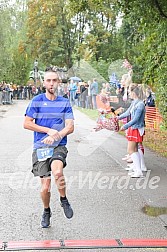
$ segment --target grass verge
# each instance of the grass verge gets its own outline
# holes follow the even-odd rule
[[[167,157],[167,131],[165,130],[155,131],[146,128],[145,131],[146,132],[144,138],[144,143],[143,141],[144,146],[145,146],[151,150],[157,152],[155,153],[159,154],[164,157]],[[85,109],[78,107],[75,108],[79,110],[79,111],[87,115],[90,119],[95,120],[97,119],[98,115],[98,111],[96,110],[89,109]],[[125,136],[124,132],[119,132],[120,134]]]
[[[90,119],[95,120],[97,119],[98,115],[98,111],[96,110],[91,109],[87,109],[79,107],[74,107],[77,109],[81,112],[87,115]]]

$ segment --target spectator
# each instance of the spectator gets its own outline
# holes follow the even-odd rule
[[[120,90],[122,97],[122,102],[121,106],[125,108],[128,108],[130,106],[131,102],[130,100],[129,102],[128,91],[129,86],[132,82],[132,71],[130,71],[126,74],[122,75],[121,82],[121,90]],[[119,96],[120,102],[121,100]]]
[[[107,95],[110,96],[111,92],[111,88],[109,83],[107,82],[105,85],[105,90]]]
[[[108,108],[110,105],[109,96],[107,90],[108,92],[108,89],[106,85],[106,83],[102,83],[102,88],[100,94],[99,93],[100,99],[103,103],[107,105]]]
[[[82,108],[85,108],[86,106],[86,97],[88,94],[87,83],[85,83],[83,82],[80,86],[80,104]]]
[[[73,107],[75,100],[75,98],[77,87],[76,83],[72,80],[71,79],[69,86],[69,88],[70,102]]]
[[[34,86],[32,86],[32,96],[33,98],[36,94],[37,96],[37,88]]]
[[[80,104],[80,93],[81,95],[80,89],[80,85],[78,81],[76,85],[77,85],[77,88],[75,96],[75,102],[76,106],[78,106],[79,108]]]
[[[28,99],[30,100],[31,99],[32,91],[32,86],[33,85],[29,84],[28,89]]]
[[[92,100],[91,91],[90,87],[91,89],[91,82],[92,81],[88,80],[88,86],[87,84],[88,93],[86,97],[86,108],[88,109],[92,109],[93,107]]]
[[[63,96],[64,94],[64,88],[62,83],[61,82],[58,88],[58,95]]]
[[[2,100],[3,96],[3,86],[0,82],[0,105],[4,104],[3,103],[3,98]]]
[[[153,97],[152,92],[150,88],[146,89],[146,94],[145,105],[149,107],[155,107],[155,101]]]
[[[27,98],[27,86],[24,86],[23,89],[23,99],[26,100]]]
[[[98,84],[96,79],[93,79],[93,81],[90,88],[91,92],[92,99],[93,109],[97,109],[96,97],[98,93]]]
[[[142,164],[144,164],[144,157],[142,151],[138,148],[139,143],[142,143],[143,139],[144,131],[144,126],[145,110],[145,106],[143,101],[140,97],[142,92],[140,87],[136,84],[131,84],[129,88],[129,95],[131,99],[133,99],[132,103],[125,113],[121,114],[118,118],[120,120],[129,116],[130,114],[131,120],[121,127],[121,130],[127,130],[128,148],[128,153],[131,157],[133,162],[134,167],[133,165],[134,172],[130,174],[132,178],[136,178],[144,176],[143,175],[142,168]]]

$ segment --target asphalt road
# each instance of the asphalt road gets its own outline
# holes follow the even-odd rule
[[[167,239],[167,214],[159,213],[158,217],[153,217],[146,214],[141,210],[147,205],[155,207],[167,207],[167,160],[146,149],[145,154],[146,164],[149,170],[146,175],[145,179],[130,179],[125,170],[124,171],[125,163],[121,159],[126,153],[127,143],[126,139],[121,135],[105,130],[94,132],[95,122],[90,119],[78,110],[74,109],[75,119],[75,132],[69,136],[68,147],[69,150],[67,162],[68,164],[64,171],[67,182],[67,195],[74,210],[74,217],[70,220],[65,218],[59,203],[59,196],[53,180],[52,187],[51,207],[52,209],[52,224],[50,228],[44,230],[40,226],[41,216],[43,209],[40,197],[40,182],[38,178],[34,178],[31,172],[31,156],[33,136],[32,132],[23,129],[24,114],[28,101],[15,101],[13,105],[0,106],[0,207],[0,241],[18,241],[57,240],[62,239],[67,240],[112,239],[135,238],[151,238]],[[136,251],[135,249],[115,249],[111,251]],[[97,249],[89,251],[110,251],[112,250]],[[138,249],[137,251],[147,251],[147,249]],[[149,251],[158,251],[158,249],[149,249]],[[160,251],[166,251],[164,248]]]

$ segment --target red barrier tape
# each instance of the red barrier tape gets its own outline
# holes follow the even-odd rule
[[[60,248],[61,246],[60,247],[60,242],[57,240],[53,240],[55,241],[26,241],[28,242],[24,241],[11,241],[7,243],[7,249],[10,250],[19,248],[20,249],[27,249],[32,248],[32,249],[53,248]]]
[[[18,241],[0,242],[0,251],[11,251],[32,250],[45,250],[75,249],[95,249],[100,248],[104,249],[111,248],[109,249],[116,248],[167,248],[167,239],[107,239],[103,240],[64,240],[32,241]]]
[[[141,246],[146,247],[151,247],[151,248],[155,247],[164,248],[162,247],[167,247],[167,240],[159,239],[121,239],[121,241],[123,245],[123,246],[130,247],[132,246],[135,247]]]
[[[71,240],[66,240],[64,241],[65,245],[65,246],[70,247],[79,247],[77,246],[82,247],[109,247],[107,246],[112,247],[118,247],[118,245],[117,241],[113,239],[114,240],[77,240],[79,241]]]

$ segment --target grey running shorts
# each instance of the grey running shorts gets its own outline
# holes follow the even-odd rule
[[[68,151],[66,147],[67,146],[57,146],[56,148],[55,146],[52,157],[49,158],[44,161],[38,161],[37,152],[37,150],[35,149],[32,154],[32,172],[34,175],[35,176],[40,176],[41,178],[51,176],[51,164],[53,160],[58,160],[62,161],[64,168],[66,165],[66,159]]]

